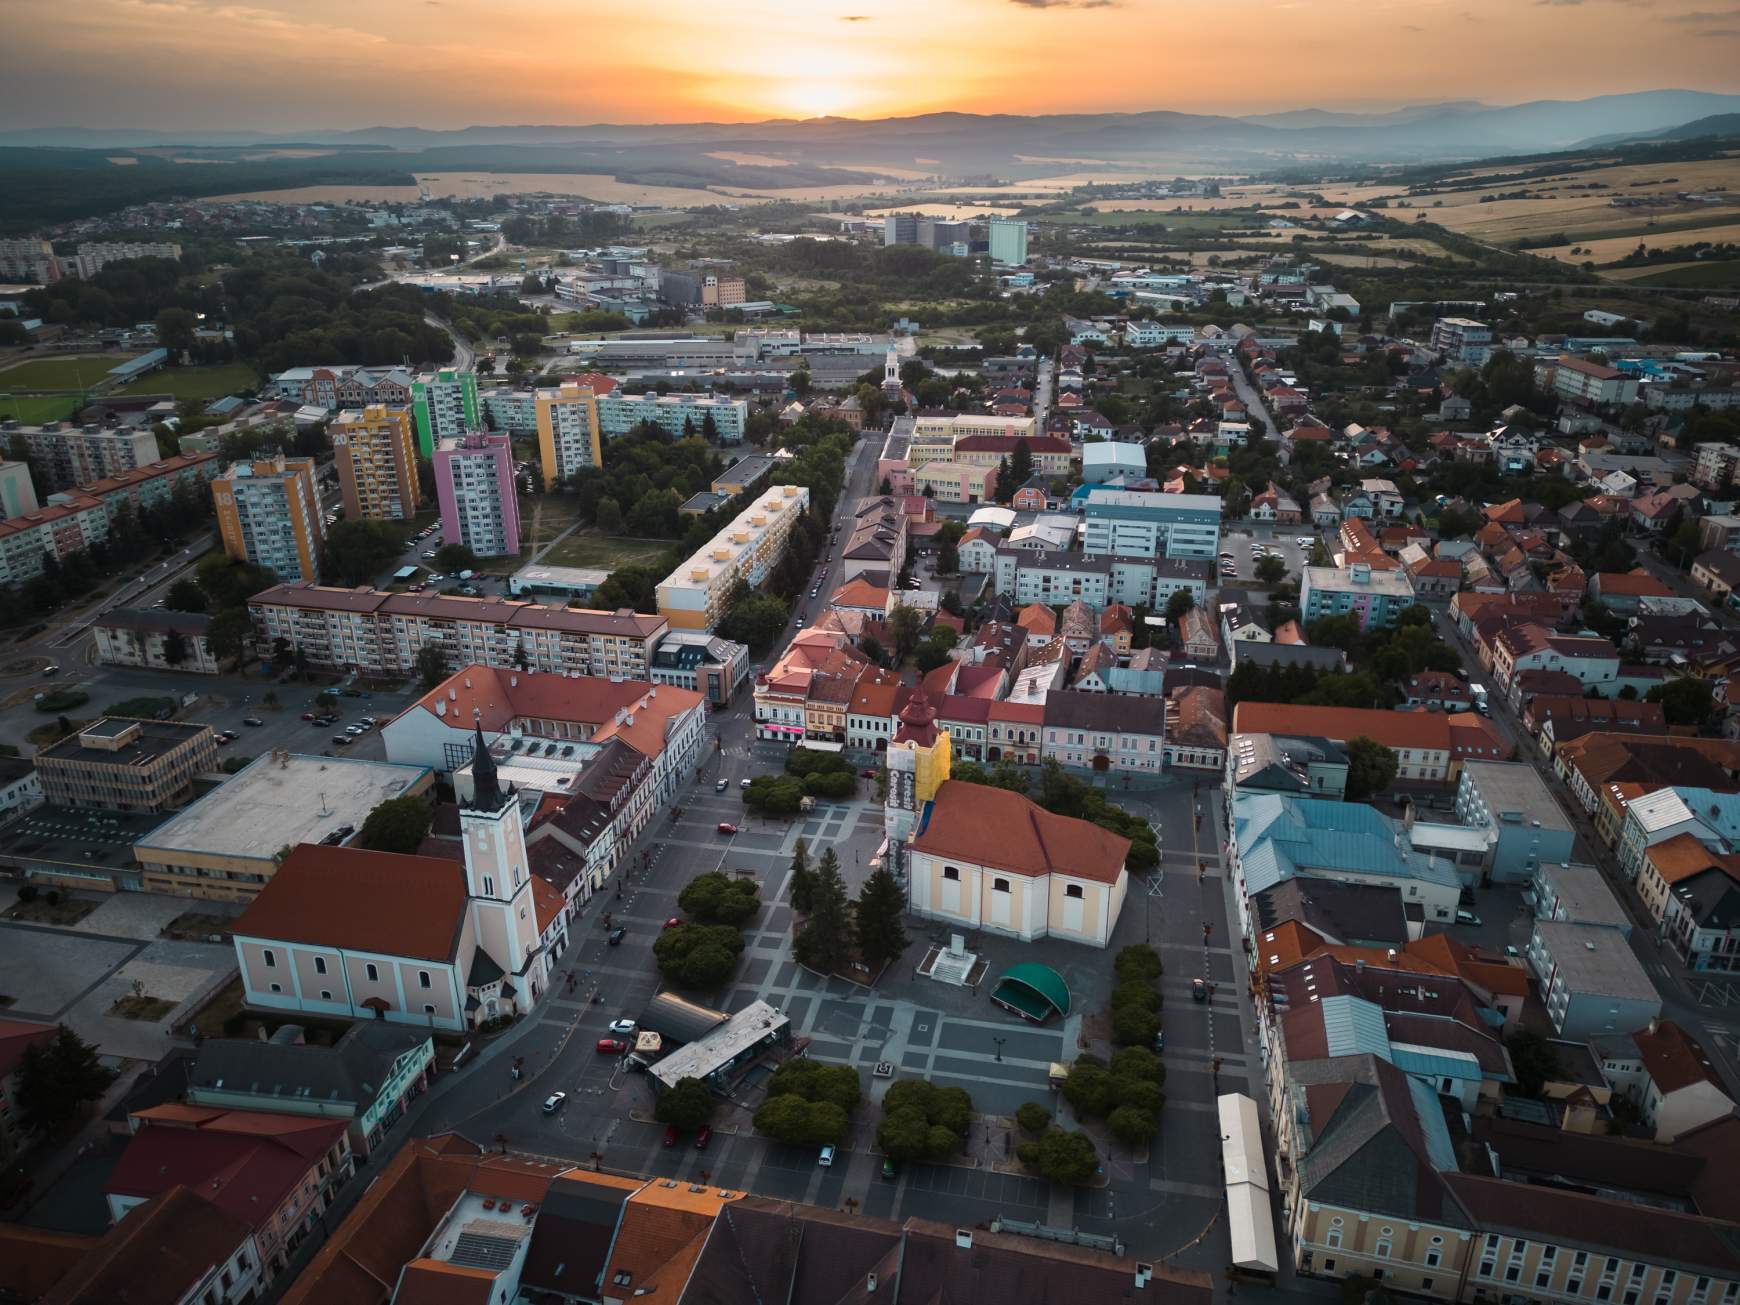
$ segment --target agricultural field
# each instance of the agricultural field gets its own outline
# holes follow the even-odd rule
[[[217,365],[167,368],[149,374],[114,392],[159,393],[167,394],[180,401],[213,399],[257,389],[261,379],[251,366],[243,363]]]
[[[1692,289],[1714,289],[1729,290],[1740,289],[1740,260],[1701,260],[1696,262],[1641,268],[1616,269],[1615,274],[1620,271],[1641,274],[1625,278],[1632,284],[1647,287],[1672,287]]]
[[[1640,244],[1652,249],[1662,249],[1695,242],[1730,243],[1740,242],[1740,222],[1725,225],[1663,231],[1659,233],[1644,232],[1594,239],[1583,242],[1533,250],[1538,255],[1579,264],[1585,261],[1593,261],[1598,265],[1619,260],[1634,252]]]
[[[105,353],[31,359],[0,371],[0,391],[67,390],[91,388],[101,382],[112,369],[140,354],[134,353]]]
[[[637,539],[605,535],[593,529],[578,530],[561,541],[538,561],[544,565],[589,568],[613,571],[622,567],[654,564],[668,550],[676,546],[675,541]]]

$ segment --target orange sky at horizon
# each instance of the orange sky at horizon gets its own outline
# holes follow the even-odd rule
[[[291,130],[393,125],[449,129],[472,124],[725,121],[827,115],[883,118],[949,109],[990,114],[1159,110],[1238,114],[1308,107],[1381,107],[1459,98],[1504,103],[1672,87],[1740,92],[1740,8],[1713,0],[1251,0],[1223,9],[1177,0],[756,0],[251,0],[1,0],[0,126],[66,125]]]

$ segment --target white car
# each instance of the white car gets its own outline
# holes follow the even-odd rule
[[[560,1090],[553,1093],[545,1099],[542,1109],[544,1114],[549,1115],[556,1114],[565,1104],[568,1095]]]
[[[625,1018],[620,1018],[608,1024],[608,1031],[614,1035],[630,1036],[635,1033],[637,1026],[635,1021]]]
[[[1307,547],[1312,545],[1316,542],[1313,536],[1301,536],[1295,538],[1295,543],[1301,547]]]

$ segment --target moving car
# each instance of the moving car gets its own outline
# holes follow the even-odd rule
[[[612,929],[607,936],[607,943],[611,946],[617,946],[621,943],[626,934],[625,928],[619,926]]]
[[[51,677],[57,675],[61,669],[59,665],[51,663],[43,668],[42,673],[43,677]]]
[[[607,1027],[610,1034],[623,1036],[632,1035],[637,1027],[635,1020],[620,1018],[611,1022]]]
[[[627,1051],[628,1045],[625,1041],[613,1038],[602,1038],[596,1042],[596,1051],[600,1054],[620,1055]]]
[[[263,727],[264,723],[262,719],[255,717],[248,717],[243,719],[243,724],[247,726],[256,728]]]
[[[818,1165],[822,1167],[831,1167],[835,1157],[835,1147],[831,1145],[826,1145],[821,1148],[818,1159]]]
[[[729,781],[721,777],[716,783],[715,788],[715,792],[724,792],[727,790]]]
[[[1463,925],[1474,926],[1479,926],[1483,923],[1481,919],[1475,912],[1459,909],[1456,913],[1456,922]]]
[[[1208,993],[1205,981],[1200,978],[1192,979],[1192,1000],[1200,1003],[1207,1001]]]
[[[703,1124],[696,1133],[695,1148],[698,1150],[705,1150],[711,1138],[711,1125]]]
[[[717,826],[717,832],[727,835],[735,835],[738,831],[738,826],[729,822],[720,822]]]
[[[544,1100],[542,1110],[547,1115],[553,1115],[565,1105],[567,1094],[561,1090],[553,1093]]]
[[[311,711],[306,711],[300,714],[300,719],[304,721],[314,721],[316,717],[315,713]]]
[[[740,781],[739,788],[746,790],[750,788],[752,783],[751,779],[745,778]]]

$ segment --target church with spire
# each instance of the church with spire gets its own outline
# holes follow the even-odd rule
[[[922,813],[951,772],[952,741],[948,731],[937,724],[937,711],[923,689],[913,695],[898,716],[898,726],[885,754],[888,777],[884,821],[892,867],[898,870],[902,865],[902,848],[920,826]]]
[[[499,782],[497,766],[479,728],[474,732],[471,797],[459,804],[459,840],[428,840],[440,854],[403,854],[305,843],[293,849],[232,931],[248,1006],[260,1009],[396,1022],[456,1031],[531,1012],[550,991],[554,960],[567,945],[567,908],[560,890],[530,871],[519,794]]]

